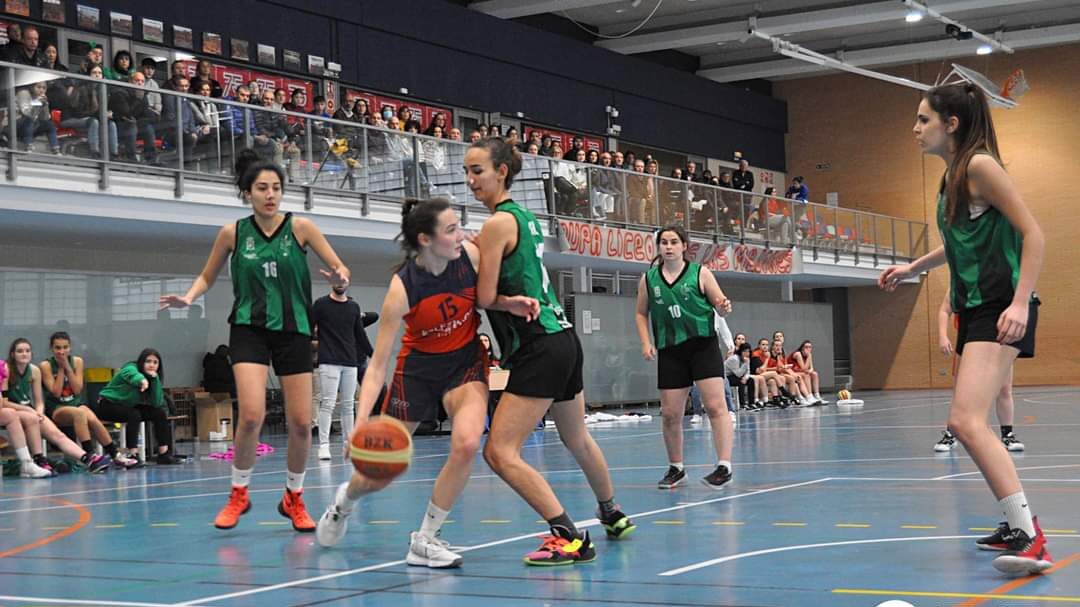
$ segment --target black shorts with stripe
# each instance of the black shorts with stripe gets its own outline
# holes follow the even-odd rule
[[[956,348],[958,354],[962,354],[965,344],[972,342],[997,342],[998,329],[997,324],[999,317],[1009,306],[1009,302],[993,302],[962,310],[958,315],[957,343]],[[1025,334],[1017,341],[1006,345],[1017,348],[1019,352],[1018,358],[1034,358],[1035,346],[1035,335],[1038,318],[1038,313],[1041,302],[1036,296],[1029,303],[1029,314]]]
[[[486,352],[477,338],[468,345],[449,353],[427,353],[415,350],[400,358],[389,389],[381,407],[381,412],[404,421],[420,421],[436,419],[446,393],[471,382],[482,382],[487,385],[488,363]]]

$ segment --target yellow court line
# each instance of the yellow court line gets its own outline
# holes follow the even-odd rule
[[[727,521],[716,521],[711,524],[721,526],[738,526],[745,525],[745,522]]]
[[[124,528],[126,526],[123,524],[101,524],[99,525],[95,525],[95,528],[102,529]]]
[[[508,524],[512,522],[511,520],[501,519],[486,519],[479,521],[482,524]]]
[[[151,523],[150,526],[153,527],[178,527],[178,523]]]
[[[282,526],[291,524],[287,521],[261,521],[257,524],[265,526]]]
[[[1007,600],[1012,601],[1023,600],[1053,602],[1080,603],[1080,596],[1049,596],[1027,595],[994,594],[914,591],[856,589],[836,588],[830,592],[837,594],[883,596],[899,596],[937,598],[970,598],[988,600]]]
[[[49,526],[45,527],[40,528],[45,531],[58,530],[64,529],[67,527],[57,526]]]
[[[996,531],[996,528],[982,527],[973,527],[968,529],[971,531],[976,531],[983,532],[992,531]]]
[[[870,524],[856,523],[837,523],[834,527],[843,528],[870,528],[871,526]]]
[[[936,529],[939,528],[935,525],[901,525],[901,528],[906,529]]]
[[[1059,533],[1074,534],[1079,531],[1075,529],[1043,529],[1043,533]]]
[[[373,520],[368,522],[368,524],[375,525],[389,525],[398,524],[401,522],[397,520]]]
[[[676,520],[655,520],[652,524],[661,525],[684,525],[686,521]]]
[[[807,523],[799,522],[775,522],[771,525],[781,527],[803,527],[807,526]]]
[[[445,524],[452,524],[457,522],[454,520],[446,520],[442,523]]]

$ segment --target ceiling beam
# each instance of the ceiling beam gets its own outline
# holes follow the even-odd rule
[[[945,40],[941,41],[889,46],[842,53],[842,60],[851,65],[863,67],[893,65],[961,57],[975,58],[975,50],[981,43],[977,41]],[[731,82],[762,78],[771,79],[795,78],[821,75],[825,73],[835,73],[834,69],[791,59],[780,59],[747,64],[701,69],[696,74],[719,82]],[[1075,24],[1020,30],[1005,33],[1003,40],[1016,49],[1033,48],[1080,42],[1080,25]]]
[[[510,19],[551,12],[556,12],[587,8],[617,3],[623,0],[486,0],[470,3],[468,7],[473,10],[504,19]]]
[[[900,2],[893,0],[857,6],[809,11],[756,19],[756,29],[772,35],[809,32],[835,28],[856,26],[894,20],[901,23],[909,9]],[[639,34],[615,40],[596,41],[597,46],[625,54],[632,54],[736,41],[746,38],[749,28],[748,20],[738,21]],[[960,12],[1002,6],[1013,6],[1039,0],[943,0],[934,4],[934,10],[939,13]]]

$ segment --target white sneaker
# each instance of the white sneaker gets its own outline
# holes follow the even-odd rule
[[[737,428],[738,424],[737,417],[736,413],[733,411],[729,411],[729,413],[731,420],[733,429]]]
[[[52,472],[35,464],[31,459],[26,461],[20,462],[20,476],[24,478],[46,478],[54,476]]]
[[[332,547],[339,543],[347,532],[348,520],[351,511],[341,511],[337,505],[337,496],[345,491],[348,483],[342,483],[335,494],[334,502],[330,504],[317,523],[316,532],[316,537],[319,544],[324,547]]]
[[[459,567],[463,560],[461,556],[449,550],[449,543],[437,538],[429,538],[418,532],[412,532],[410,537],[411,541],[409,551],[406,557],[407,564],[414,566],[425,566],[431,568],[448,568]]]
[[[139,466],[139,461],[127,454],[122,452],[118,452],[117,456],[113,457],[113,462],[114,466],[129,469]]]
[[[934,446],[934,452],[950,452],[954,447],[956,443],[956,437],[947,430],[942,432],[942,437]]]
[[[318,448],[318,459],[328,461],[332,459],[330,448],[329,444],[320,444]]]
[[[698,414],[695,414],[691,416],[690,420],[690,424],[693,425],[698,425],[702,423],[702,416]]]

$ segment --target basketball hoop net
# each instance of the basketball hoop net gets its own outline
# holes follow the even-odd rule
[[[1007,99],[1017,100],[1031,89],[1027,82],[1023,69],[1017,68],[1012,73],[1005,82],[1000,93],[1001,96]]]

